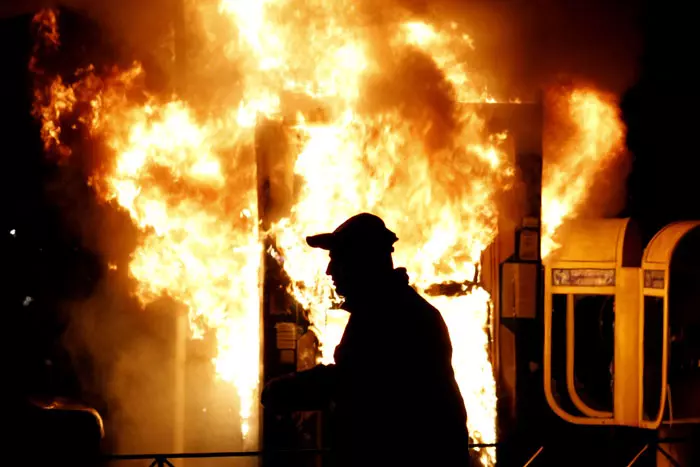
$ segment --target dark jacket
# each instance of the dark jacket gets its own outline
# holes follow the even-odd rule
[[[332,449],[337,466],[362,466],[387,465],[452,467],[469,465],[466,411],[455,380],[451,363],[452,348],[446,326],[439,312],[409,286],[405,273],[398,270],[396,278],[385,286],[382,293],[363,303],[346,302],[346,307],[351,314],[342,339],[335,352],[335,365],[321,366],[270,382],[263,394],[263,405],[275,409],[310,409],[326,403],[332,405],[333,431]]]

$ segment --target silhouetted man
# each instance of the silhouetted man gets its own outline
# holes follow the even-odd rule
[[[312,410],[328,404],[332,410],[333,438],[331,444],[335,466],[379,466],[464,467],[469,465],[466,412],[451,366],[452,348],[446,326],[439,312],[410,287],[405,269],[394,269],[392,258],[393,245],[398,239],[377,216],[364,213],[350,218],[333,232],[307,237],[307,243],[312,247],[329,250],[330,262],[326,273],[332,277],[337,293],[345,298],[343,308],[351,314],[344,334],[334,353],[335,365],[320,366],[271,381],[263,391],[262,400],[265,407],[274,410]]]

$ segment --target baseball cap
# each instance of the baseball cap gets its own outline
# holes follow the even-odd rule
[[[368,213],[362,213],[351,217],[344,222],[332,232],[319,234],[307,237],[307,244],[312,247],[332,251],[342,250],[355,247],[365,249],[394,251],[392,246],[398,239],[397,235],[388,229],[382,219],[375,215]]]

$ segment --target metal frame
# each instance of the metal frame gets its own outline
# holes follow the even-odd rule
[[[576,223],[562,247],[545,265],[544,290],[545,290],[543,319],[544,325],[543,383],[546,400],[551,409],[561,418],[571,423],[583,425],[616,425],[623,424],[638,425],[641,421],[641,404],[638,397],[636,402],[638,415],[635,421],[628,420],[621,424],[623,410],[613,408],[613,412],[596,410],[588,406],[579,396],[574,385],[574,349],[575,345],[574,320],[574,294],[615,296],[616,299],[630,296],[627,290],[623,290],[618,286],[623,283],[638,293],[642,275],[626,265],[626,255],[633,232],[629,233],[630,219],[609,219]],[[552,385],[552,326],[553,314],[552,303],[554,294],[567,295],[566,320],[566,385],[569,396],[574,405],[584,416],[578,416],[567,412],[559,403],[554,395]],[[581,269],[614,271],[614,284],[588,284],[554,283],[553,274],[556,269],[571,270]],[[641,263],[641,250],[631,260],[635,263]],[[615,378],[615,387],[628,381],[622,378]],[[619,352],[616,334],[615,358],[617,361]],[[639,380],[635,385],[639,388]]]
[[[628,232],[629,219],[583,221],[573,228],[559,254],[546,265],[545,275],[544,338],[544,388],[547,402],[556,414],[570,423],[589,425],[624,425],[656,430],[661,423],[699,423],[700,418],[674,420],[671,412],[669,420],[663,420],[670,391],[668,384],[669,336],[670,332],[669,299],[671,262],[677,245],[688,233],[700,227],[700,221],[688,221],[669,224],[657,233],[642,253],[635,231]],[[614,296],[616,304],[615,361],[613,412],[606,412],[593,409],[580,399],[574,384],[574,321],[573,298],[575,294]],[[644,366],[644,297],[657,297],[663,299],[660,399],[658,412],[647,419],[642,412],[644,397],[643,370]],[[583,416],[571,415],[560,406],[552,391],[552,303],[554,294],[567,295],[566,318],[566,385],[570,399]],[[615,277],[611,284],[605,282],[598,285],[553,280],[553,273],[559,269],[564,273],[568,270],[583,269],[599,269],[614,270]],[[557,277],[569,278],[565,273]]]
[[[151,466],[160,465],[172,465],[168,459],[190,459],[213,458],[240,458],[263,457],[296,456],[306,456],[310,455],[315,456],[323,456],[329,454],[330,450],[326,448],[320,449],[280,450],[236,451],[175,453],[133,454],[110,454],[102,456],[102,460],[109,462],[115,461],[134,460],[153,460]],[[501,443],[469,443],[469,449],[480,449],[499,446]]]
[[[570,397],[576,408],[589,417],[606,418],[611,418],[614,414],[609,411],[600,411],[592,408],[583,401],[576,390],[575,383],[575,327],[574,298],[574,294],[567,294],[566,299],[566,386]]]
[[[663,299],[663,329],[661,382],[662,386],[660,396],[659,410],[655,418],[645,423],[644,427],[655,427],[662,423],[699,423],[700,419],[680,420],[672,420],[672,412],[670,420],[663,420],[667,398],[669,393],[667,374],[669,355],[668,349],[669,331],[669,307],[670,271],[671,261],[677,245],[689,232],[700,227],[700,221],[685,221],[670,224],[666,226],[655,235],[649,243],[644,252],[642,263],[642,269],[645,273],[649,271],[663,271],[664,280],[662,288],[654,288],[652,284],[643,283],[643,296],[658,297]]]

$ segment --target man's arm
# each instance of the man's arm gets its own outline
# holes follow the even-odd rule
[[[293,411],[318,410],[326,407],[330,402],[333,394],[337,372],[335,365],[319,365],[309,370],[289,374],[273,379],[266,384],[261,396],[261,401],[264,407],[276,411]]]

